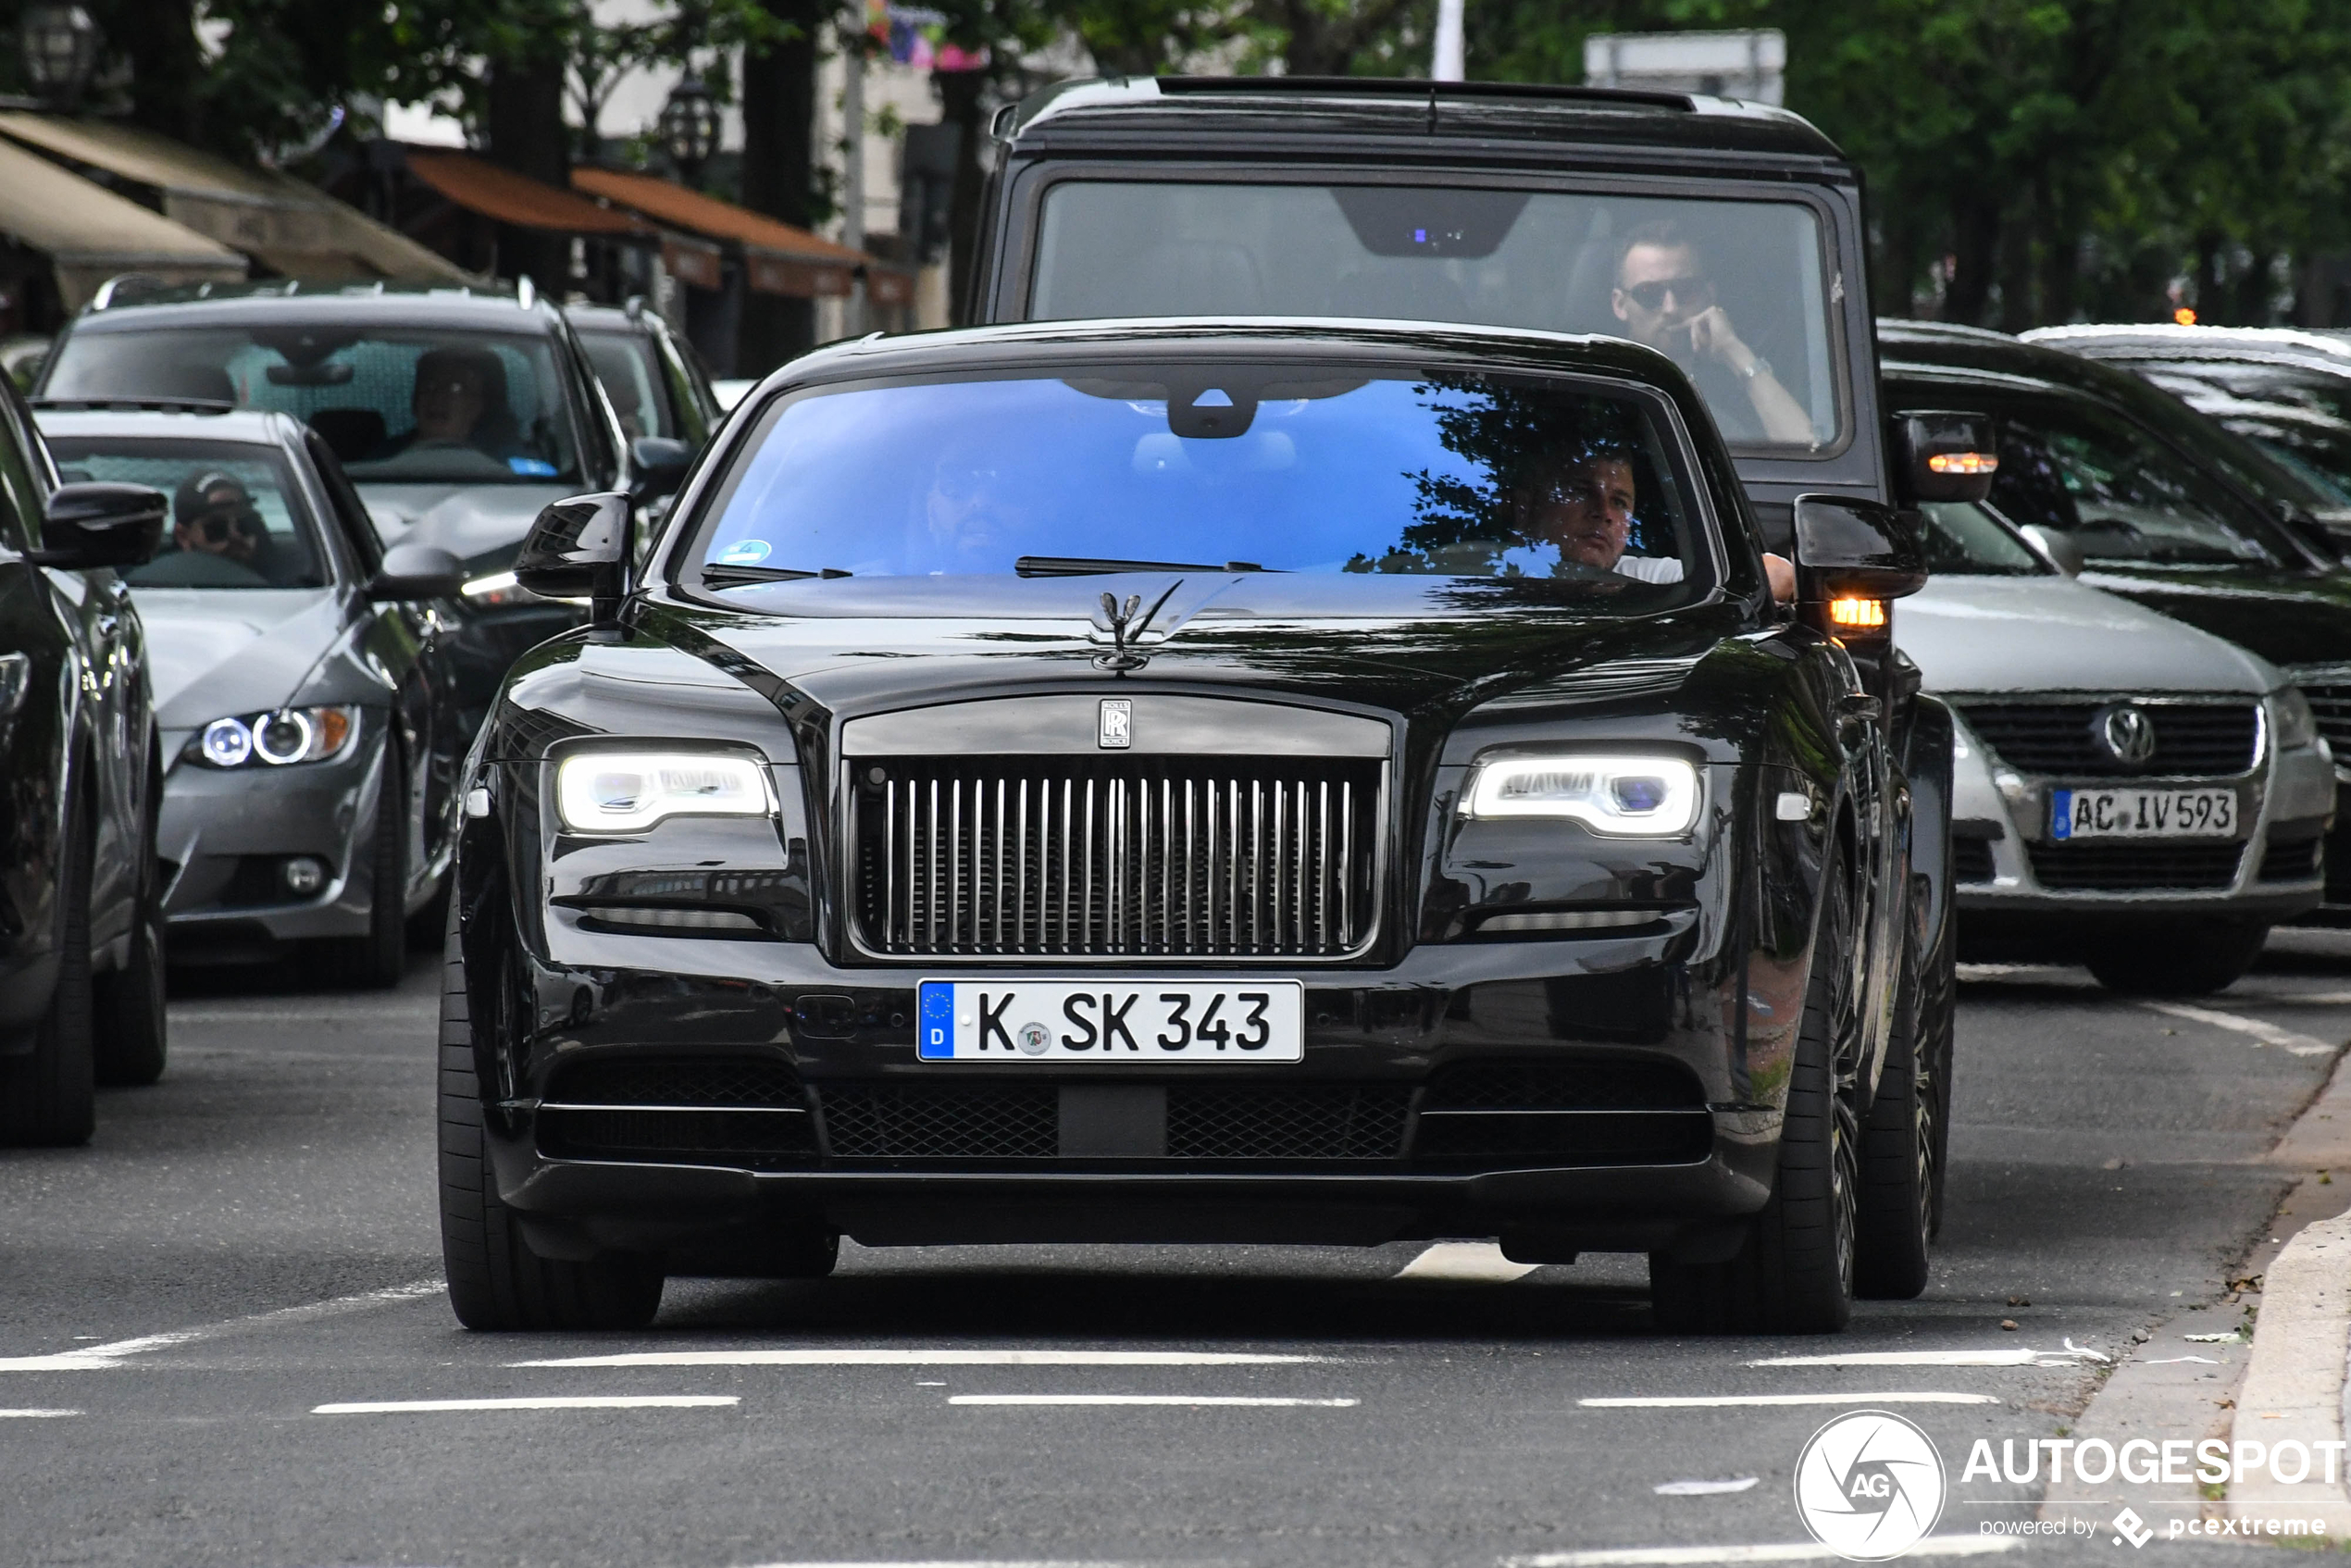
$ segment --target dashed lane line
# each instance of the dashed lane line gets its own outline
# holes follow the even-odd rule
[[[2001,1402],[1996,1396],[1943,1391],[1876,1391],[1847,1393],[1807,1393],[1743,1395],[1613,1397],[1579,1399],[1578,1406],[1595,1409],[1679,1409],[1900,1403],[1922,1404],[1993,1404]]]
[[[161,1350],[226,1336],[263,1330],[395,1304],[444,1291],[444,1282],[434,1279],[224,1320],[218,1323],[42,1355],[0,1357],[0,1373],[101,1370],[121,1366],[128,1358]]]
[[[1796,1543],[1591,1549],[1537,1553],[1500,1558],[1500,1568],[1666,1568],[1685,1564],[1833,1562],[1839,1556],[1818,1542]],[[2024,1549],[2021,1538],[2001,1536],[1944,1536],[1927,1537],[1908,1549],[1904,1557],[1966,1557],[2000,1554]]]
[[[684,1395],[624,1395],[609,1396],[534,1397],[341,1402],[317,1405],[310,1413],[326,1415],[462,1412],[529,1410],[664,1408],[731,1408],[741,1403],[738,1396]]]
[[[1354,1408],[1362,1402],[1354,1398],[1312,1398],[1164,1394],[961,1394],[949,1399],[950,1405],[973,1406],[1163,1406],[1184,1407],[1296,1407]]]
[[[2278,1046],[2298,1056],[2333,1055],[2340,1047],[2262,1020],[2183,1003],[2148,1001],[2139,1004],[2158,1014],[2248,1036],[2260,1043]]]
[[[653,1351],[524,1361],[507,1363],[515,1367],[653,1367],[795,1365],[989,1366],[1199,1366],[1303,1364],[1332,1360],[1320,1355],[1211,1351],[952,1348],[840,1348]]]
[[[2106,1362],[2110,1358],[2093,1350],[2073,1346],[2069,1338],[2064,1350],[2041,1350],[2023,1346],[1962,1350],[1846,1352],[1806,1356],[1785,1356],[1753,1360],[1745,1363],[1751,1367],[1893,1366],[2001,1367],[2067,1365],[2085,1361]]]
[[[1505,1257],[1497,1244],[1489,1241],[1438,1242],[1426,1248],[1394,1276],[1395,1279],[1481,1283],[1507,1283],[1520,1279],[1539,1265],[1516,1263]]]
[[[84,1412],[77,1409],[27,1408],[8,1409],[0,1407],[0,1419],[37,1419],[81,1416]]]

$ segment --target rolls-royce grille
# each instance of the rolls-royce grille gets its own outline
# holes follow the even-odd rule
[[[2167,845],[2141,840],[2096,844],[2034,844],[2029,852],[2034,876],[2044,888],[2053,890],[2138,890],[2218,889],[2233,886],[2243,860],[2244,845]]]
[[[1337,957],[1362,950],[1376,928],[1383,764],[1351,758],[1143,757],[985,759],[969,763],[865,758],[852,760],[855,900],[860,937],[869,952],[903,954]]]
[[[2142,761],[2124,761],[2104,741],[2102,718],[2108,705],[2087,703],[2055,704],[1987,703],[1964,705],[1966,721],[1981,740],[2011,766],[2033,773],[2096,777],[2161,776],[2230,776],[2248,771],[2257,761],[2258,710],[2252,703],[2147,703],[2141,707],[2155,731],[2153,752]]]

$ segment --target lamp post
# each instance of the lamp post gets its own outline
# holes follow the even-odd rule
[[[21,14],[19,24],[20,55],[28,79],[41,99],[53,107],[69,111],[78,106],[96,64],[100,37],[95,24],[81,5],[51,5],[31,6]]]
[[[699,77],[690,73],[680,80],[667,96],[656,123],[662,144],[683,184],[698,186],[703,166],[715,151],[720,132],[719,110],[711,92]]]

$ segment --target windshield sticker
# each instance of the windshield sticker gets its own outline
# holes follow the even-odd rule
[[[510,469],[518,476],[536,478],[554,478],[559,470],[552,464],[539,458],[525,456],[511,456],[506,460]]]
[[[757,539],[744,539],[728,546],[718,554],[715,564],[732,566],[753,566],[764,562],[771,553],[772,546],[767,541]]]

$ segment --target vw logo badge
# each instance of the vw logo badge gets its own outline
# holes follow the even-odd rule
[[[1132,716],[1133,704],[1131,699],[1104,699],[1100,702],[1098,740],[1101,749],[1129,749],[1132,742]]]
[[[2122,703],[2103,709],[2095,719],[2095,734],[2116,761],[2132,765],[2145,765],[2153,757],[2158,743],[2153,717],[2140,707]]]

